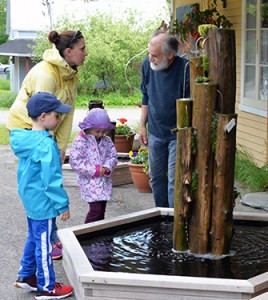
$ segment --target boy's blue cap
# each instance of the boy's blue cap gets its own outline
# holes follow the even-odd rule
[[[47,113],[53,111],[60,113],[68,113],[72,108],[72,106],[64,104],[54,95],[50,93],[44,92],[38,92],[29,98],[28,102],[26,106],[28,113],[31,118],[35,118],[39,116],[43,113]]]

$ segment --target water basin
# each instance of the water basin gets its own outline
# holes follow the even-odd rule
[[[68,278],[70,282],[74,287],[75,295],[78,300],[98,300],[102,299],[113,300],[129,299],[146,300],[182,300],[251,299],[257,295],[262,294],[268,290],[268,273],[265,272],[247,279],[222,278],[222,276],[212,278],[203,273],[201,276],[190,276],[154,274],[149,274],[149,272],[123,272],[115,268],[114,272],[104,271],[96,271],[88,259],[78,239],[83,239],[85,235],[101,235],[102,230],[109,230],[109,228],[117,228],[121,226],[132,228],[132,224],[143,223],[147,220],[161,216],[173,216],[173,209],[163,208],[154,208],[89,224],[85,224],[69,228],[59,230],[59,235],[63,245],[63,265]],[[268,213],[248,213],[234,212],[234,220],[268,222]]]

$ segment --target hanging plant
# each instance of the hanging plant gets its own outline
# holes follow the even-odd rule
[[[220,28],[229,28],[233,25],[225,16],[220,14],[217,10],[217,0],[213,0],[210,8],[200,12],[200,7],[199,3],[192,4],[192,11],[186,14],[183,20],[179,22],[178,19],[174,21],[171,34],[180,36],[179,37],[182,41],[186,41],[189,36],[197,40],[201,35],[198,30],[198,27],[203,24],[209,24],[215,27]],[[209,30],[207,28],[203,30]]]
[[[212,28],[218,28],[218,27],[212,24],[201,24],[203,25],[199,25],[198,28],[198,32],[201,37],[205,37],[207,34],[209,29]]]

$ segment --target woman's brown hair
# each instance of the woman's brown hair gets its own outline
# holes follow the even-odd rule
[[[72,46],[78,42],[83,37],[82,33],[78,30],[79,31],[66,30],[59,34],[57,31],[51,31],[48,35],[48,40],[55,45],[59,52],[62,57],[64,58],[64,50],[67,48],[72,48]]]

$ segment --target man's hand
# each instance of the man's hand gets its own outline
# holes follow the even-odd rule
[[[140,126],[139,136],[139,140],[141,144],[142,145],[146,146],[148,145],[147,134],[147,128],[146,128],[148,117],[148,105],[142,105],[141,109]]]
[[[147,131],[145,127],[141,127],[139,133],[139,140],[142,145],[147,146]]]

